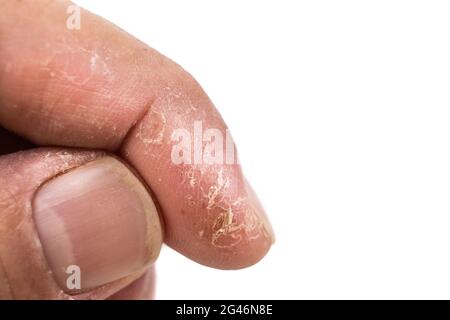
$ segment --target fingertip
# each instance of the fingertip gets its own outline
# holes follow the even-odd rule
[[[260,261],[267,254],[275,240],[274,232],[263,207],[255,193],[242,175],[239,166],[226,167],[192,170],[188,169],[190,180],[183,182],[188,185],[188,189],[180,188],[179,192],[185,193],[185,200],[179,203],[178,210],[181,214],[177,216],[167,214],[168,225],[166,243],[184,255],[203,265],[219,269],[240,269],[252,266]]]

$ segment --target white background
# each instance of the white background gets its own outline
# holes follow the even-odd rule
[[[246,172],[272,218],[278,241],[266,258],[257,266],[241,271],[217,271],[193,263],[168,248],[164,249],[158,262],[158,299],[268,298],[450,298],[450,3],[446,1],[318,1],[209,1],[142,1],[78,0],[79,4],[110,20],[182,65],[196,77],[211,97],[232,129]]]

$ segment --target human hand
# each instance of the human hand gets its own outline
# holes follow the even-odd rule
[[[114,298],[135,299],[151,297],[154,280],[153,264],[157,258],[163,241],[182,254],[203,265],[223,269],[243,268],[258,262],[269,250],[274,238],[270,225],[258,200],[243,176],[224,122],[205,93],[194,79],[178,65],[106,21],[85,11],[81,12],[82,25],[78,31],[67,28],[67,8],[72,4],[67,1],[18,1],[2,0],[0,6],[0,126],[31,141],[36,147],[29,150],[0,156],[0,299],[99,299]],[[4,131],[0,139],[4,152],[17,142]],[[220,147],[222,158],[215,152],[207,153],[216,142]]]

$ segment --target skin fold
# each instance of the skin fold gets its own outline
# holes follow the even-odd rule
[[[32,220],[31,201],[36,191],[45,181],[70,169],[107,154],[121,158],[142,181],[158,206],[166,244],[194,261],[207,266],[222,269],[239,269],[253,265],[264,257],[274,241],[274,235],[263,208],[243,174],[239,163],[223,164],[175,164],[172,159],[173,137],[172,133],[178,129],[193,130],[194,122],[201,122],[204,129],[213,128],[226,135],[227,126],[207,95],[191,75],[172,61],[102,18],[81,10],[81,30],[69,30],[66,26],[68,1],[0,0],[0,126],[8,130],[0,132],[2,154],[34,147],[53,147],[0,156],[0,298],[33,298],[62,299],[75,298],[60,291],[48,270]],[[154,271],[149,265],[125,278],[74,297],[78,299],[130,298],[149,297],[153,295]]]

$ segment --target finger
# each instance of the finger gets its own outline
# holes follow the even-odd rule
[[[155,292],[156,274],[153,266],[149,271],[129,285],[108,298],[108,300],[150,300],[154,298]]]
[[[173,134],[182,130],[193,133],[196,124],[227,137],[227,127],[207,96],[191,76],[174,63],[112,25],[85,11],[81,11],[81,30],[69,30],[66,26],[68,1],[41,2],[31,1],[11,2],[5,1],[0,19],[0,30],[12,30],[2,34],[0,41],[0,94],[2,105],[0,112],[0,124],[40,144],[51,144],[109,149],[120,152],[139,172],[154,192],[161,207],[166,224],[166,242],[175,249],[200,263],[219,268],[241,268],[259,261],[269,249],[273,240],[271,228],[258,201],[246,183],[236,157],[229,161],[210,164],[188,155],[190,160],[180,164],[171,157],[174,147]],[[200,149],[206,148],[207,142],[194,136],[191,145],[200,144]],[[222,153],[227,155],[223,142]],[[37,16],[41,19],[30,19]]]
[[[139,277],[156,258],[159,252],[162,240],[161,229],[155,205],[144,186],[128,168],[118,160],[99,152],[49,149],[36,149],[0,157],[0,299],[94,299],[105,298],[121,289]]]

